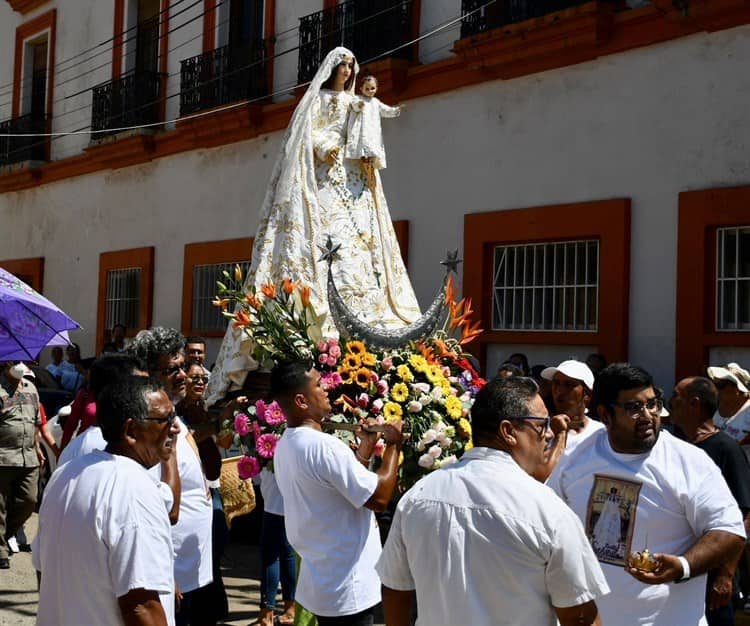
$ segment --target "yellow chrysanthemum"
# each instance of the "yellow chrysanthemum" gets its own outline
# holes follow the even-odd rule
[[[404,364],[398,366],[396,372],[398,376],[402,381],[407,382],[411,382],[414,378],[413,374],[408,366]]]
[[[450,382],[445,378],[443,377],[436,381],[435,385],[441,387],[445,395],[449,395],[451,388]]]
[[[383,410],[383,415],[386,422],[391,422],[395,421],[400,420],[403,414],[402,407],[398,404],[394,402],[389,402],[384,405]]]
[[[458,428],[462,436],[467,438],[471,438],[472,433],[472,429],[471,424],[466,418],[461,418],[458,423]]]
[[[404,402],[408,398],[409,394],[409,390],[407,386],[403,383],[397,383],[390,389],[390,394],[391,398],[397,402]]]
[[[400,452],[399,455],[398,465],[400,466],[402,465],[404,460],[404,456],[403,452]]]
[[[423,372],[427,370],[428,364],[426,360],[423,356],[415,354],[411,354],[409,357],[409,363],[414,370],[418,372]]]
[[[473,440],[469,440],[464,447],[465,452],[466,451],[470,450],[474,447]]]
[[[354,370],[358,369],[362,366],[362,362],[359,356],[352,353],[350,353],[345,355],[342,363],[344,367]]]
[[[447,413],[451,418],[456,419],[460,418],[462,414],[462,403],[457,397],[453,396],[448,396],[445,401],[445,408]]]
[[[369,388],[371,372],[366,368],[358,368],[354,374],[354,377],[356,384],[363,388]]]
[[[432,379],[432,378],[436,379],[443,378],[443,374],[441,366],[436,365],[429,365],[427,372],[428,379]]]
[[[375,355],[366,351],[361,357],[361,361],[364,366],[371,367],[375,366],[377,360]]]
[[[346,348],[349,353],[354,355],[361,356],[366,352],[366,348],[363,342],[359,341],[351,341],[346,344]]]

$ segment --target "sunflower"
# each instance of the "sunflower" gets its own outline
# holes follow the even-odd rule
[[[408,382],[412,381],[414,377],[413,374],[407,365],[403,364],[397,367],[397,374],[400,379],[405,382]]]
[[[356,370],[362,366],[362,362],[359,356],[349,353],[344,356],[343,361],[343,366],[349,369]]]
[[[399,420],[403,414],[401,406],[398,404],[393,402],[389,402],[384,405],[383,410],[383,415],[386,422],[391,422]]]
[[[338,368],[338,372],[342,379],[342,384],[352,384],[355,380],[355,374],[356,370],[343,366]]]
[[[425,372],[428,366],[426,359],[423,356],[415,354],[411,354],[409,357],[409,363],[414,370],[418,372]]]
[[[376,357],[373,353],[366,352],[361,355],[361,361],[364,366],[371,367],[375,366],[377,361]]]
[[[368,388],[370,384],[371,373],[369,369],[362,367],[353,372],[353,382],[356,382],[356,384],[363,388]]]
[[[454,419],[459,419],[462,414],[462,404],[460,400],[454,396],[448,396],[445,401],[445,408],[448,416]]]
[[[403,382],[396,383],[391,389],[390,394],[391,398],[397,402],[404,402],[408,398],[409,394],[409,389]]]
[[[442,370],[439,366],[435,365],[428,365],[425,373],[429,381],[434,384],[439,384],[440,380],[444,379],[443,375]]]
[[[363,342],[359,341],[351,341],[346,344],[347,351],[351,354],[359,356],[364,354],[366,352],[366,348]]]

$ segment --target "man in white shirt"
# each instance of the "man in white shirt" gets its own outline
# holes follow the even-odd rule
[[[599,624],[596,601],[610,591],[577,517],[546,486],[531,477],[538,465],[544,463],[546,443],[552,438],[547,410],[534,382],[526,377],[495,378],[480,391],[472,408],[472,428],[475,447],[464,454],[458,464],[434,472],[422,479],[401,499],[377,570],[383,583],[385,617],[388,626],[408,626],[411,622],[411,590],[416,590],[419,624],[488,626],[530,624],[535,626]]]
[[[319,626],[367,626],[373,624],[373,608],[381,601],[380,582],[374,568],[381,551],[378,528],[372,511],[380,511],[386,508],[396,484],[402,438],[400,421],[382,426],[386,446],[378,473],[366,470],[379,434],[361,431],[357,433],[361,441],[356,455],[340,439],[323,433],[320,425],[331,409],[327,394],[320,384],[320,374],[310,363],[296,362],[277,365],[271,373],[271,395],[279,402],[287,417],[288,426],[277,446],[274,458],[274,471],[283,498],[288,540],[302,558],[295,599],[317,616]]]
[[[599,605],[603,623],[610,625],[656,624],[688,626],[705,625],[704,602],[707,572],[735,559],[744,546],[745,531],[741,514],[718,467],[704,452],[660,429],[661,399],[655,391],[652,377],[642,368],[625,363],[615,363],[602,370],[594,385],[594,401],[598,415],[607,428],[585,439],[572,453],[563,457],[547,483],[576,513],[582,521],[612,591]],[[652,559],[634,559],[634,552],[643,552],[648,547]]]
[[[214,603],[201,601],[201,595],[206,592],[213,579],[212,568],[212,530],[213,510],[211,498],[197,445],[184,422],[178,417],[180,431],[177,437],[176,450],[180,484],[179,498],[175,498],[179,511],[178,522],[171,528],[175,554],[175,581],[183,595],[176,618],[177,626],[190,623],[207,624],[216,623],[218,608]],[[138,333],[127,350],[145,362],[150,372],[164,387],[174,406],[186,396],[186,379],[183,335],[174,328],[154,327]],[[209,480],[219,476],[221,460],[217,450],[218,467],[212,469],[217,475],[208,475]],[[151,470],[157,476],[161,475],[161,467],[156,467]],[[208,441],[215,449],[215,444],[209,437]]]
[[[129,377],[105,388],[97,399],[104,436],[108,443],[107,451],[98,451],[71,461],[53,475],[47,487],[39,515],[39,530],[33,546],[33,564],[41,574],[37,625],[42,626],[79,626],[83,624],[116,624],[160,626],[173,625],[174,596],[173,555],[169,519],[159,492],[147,469],[159,463],[160,458],[170,453],[176,426],[173,407],[159,385],[142,378]],[[84,562],[71,576],[71,563]]]
[[[719,393],[719,404],[713,419],[715,425],[741,444],[746,455],[750,460],[750,388],[750,374],[736,363],[729,363],[724,367],[714,366],[706,368],[708,375],[714,383]]]

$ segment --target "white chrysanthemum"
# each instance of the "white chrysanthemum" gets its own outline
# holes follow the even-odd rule
[[[429,454],[423,454],[418,461],[419,466],[427,469],[431,468],[435,464],[435,459]]]

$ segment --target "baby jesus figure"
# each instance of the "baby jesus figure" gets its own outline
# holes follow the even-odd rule
[[[363,80],[360,87],[360,96],[352,102],[348,118],[347,141],[345,148],[344,157],[351,159],[360,159],[366,174],[370,188],[374,190],[375,184],[375,170],[386,169],[386,160],[380,117],[390,118],[399,116],[403,106],[392,107],[383,103],[375,96],[378,86],[377,79],[372,75],[368,75]]]

